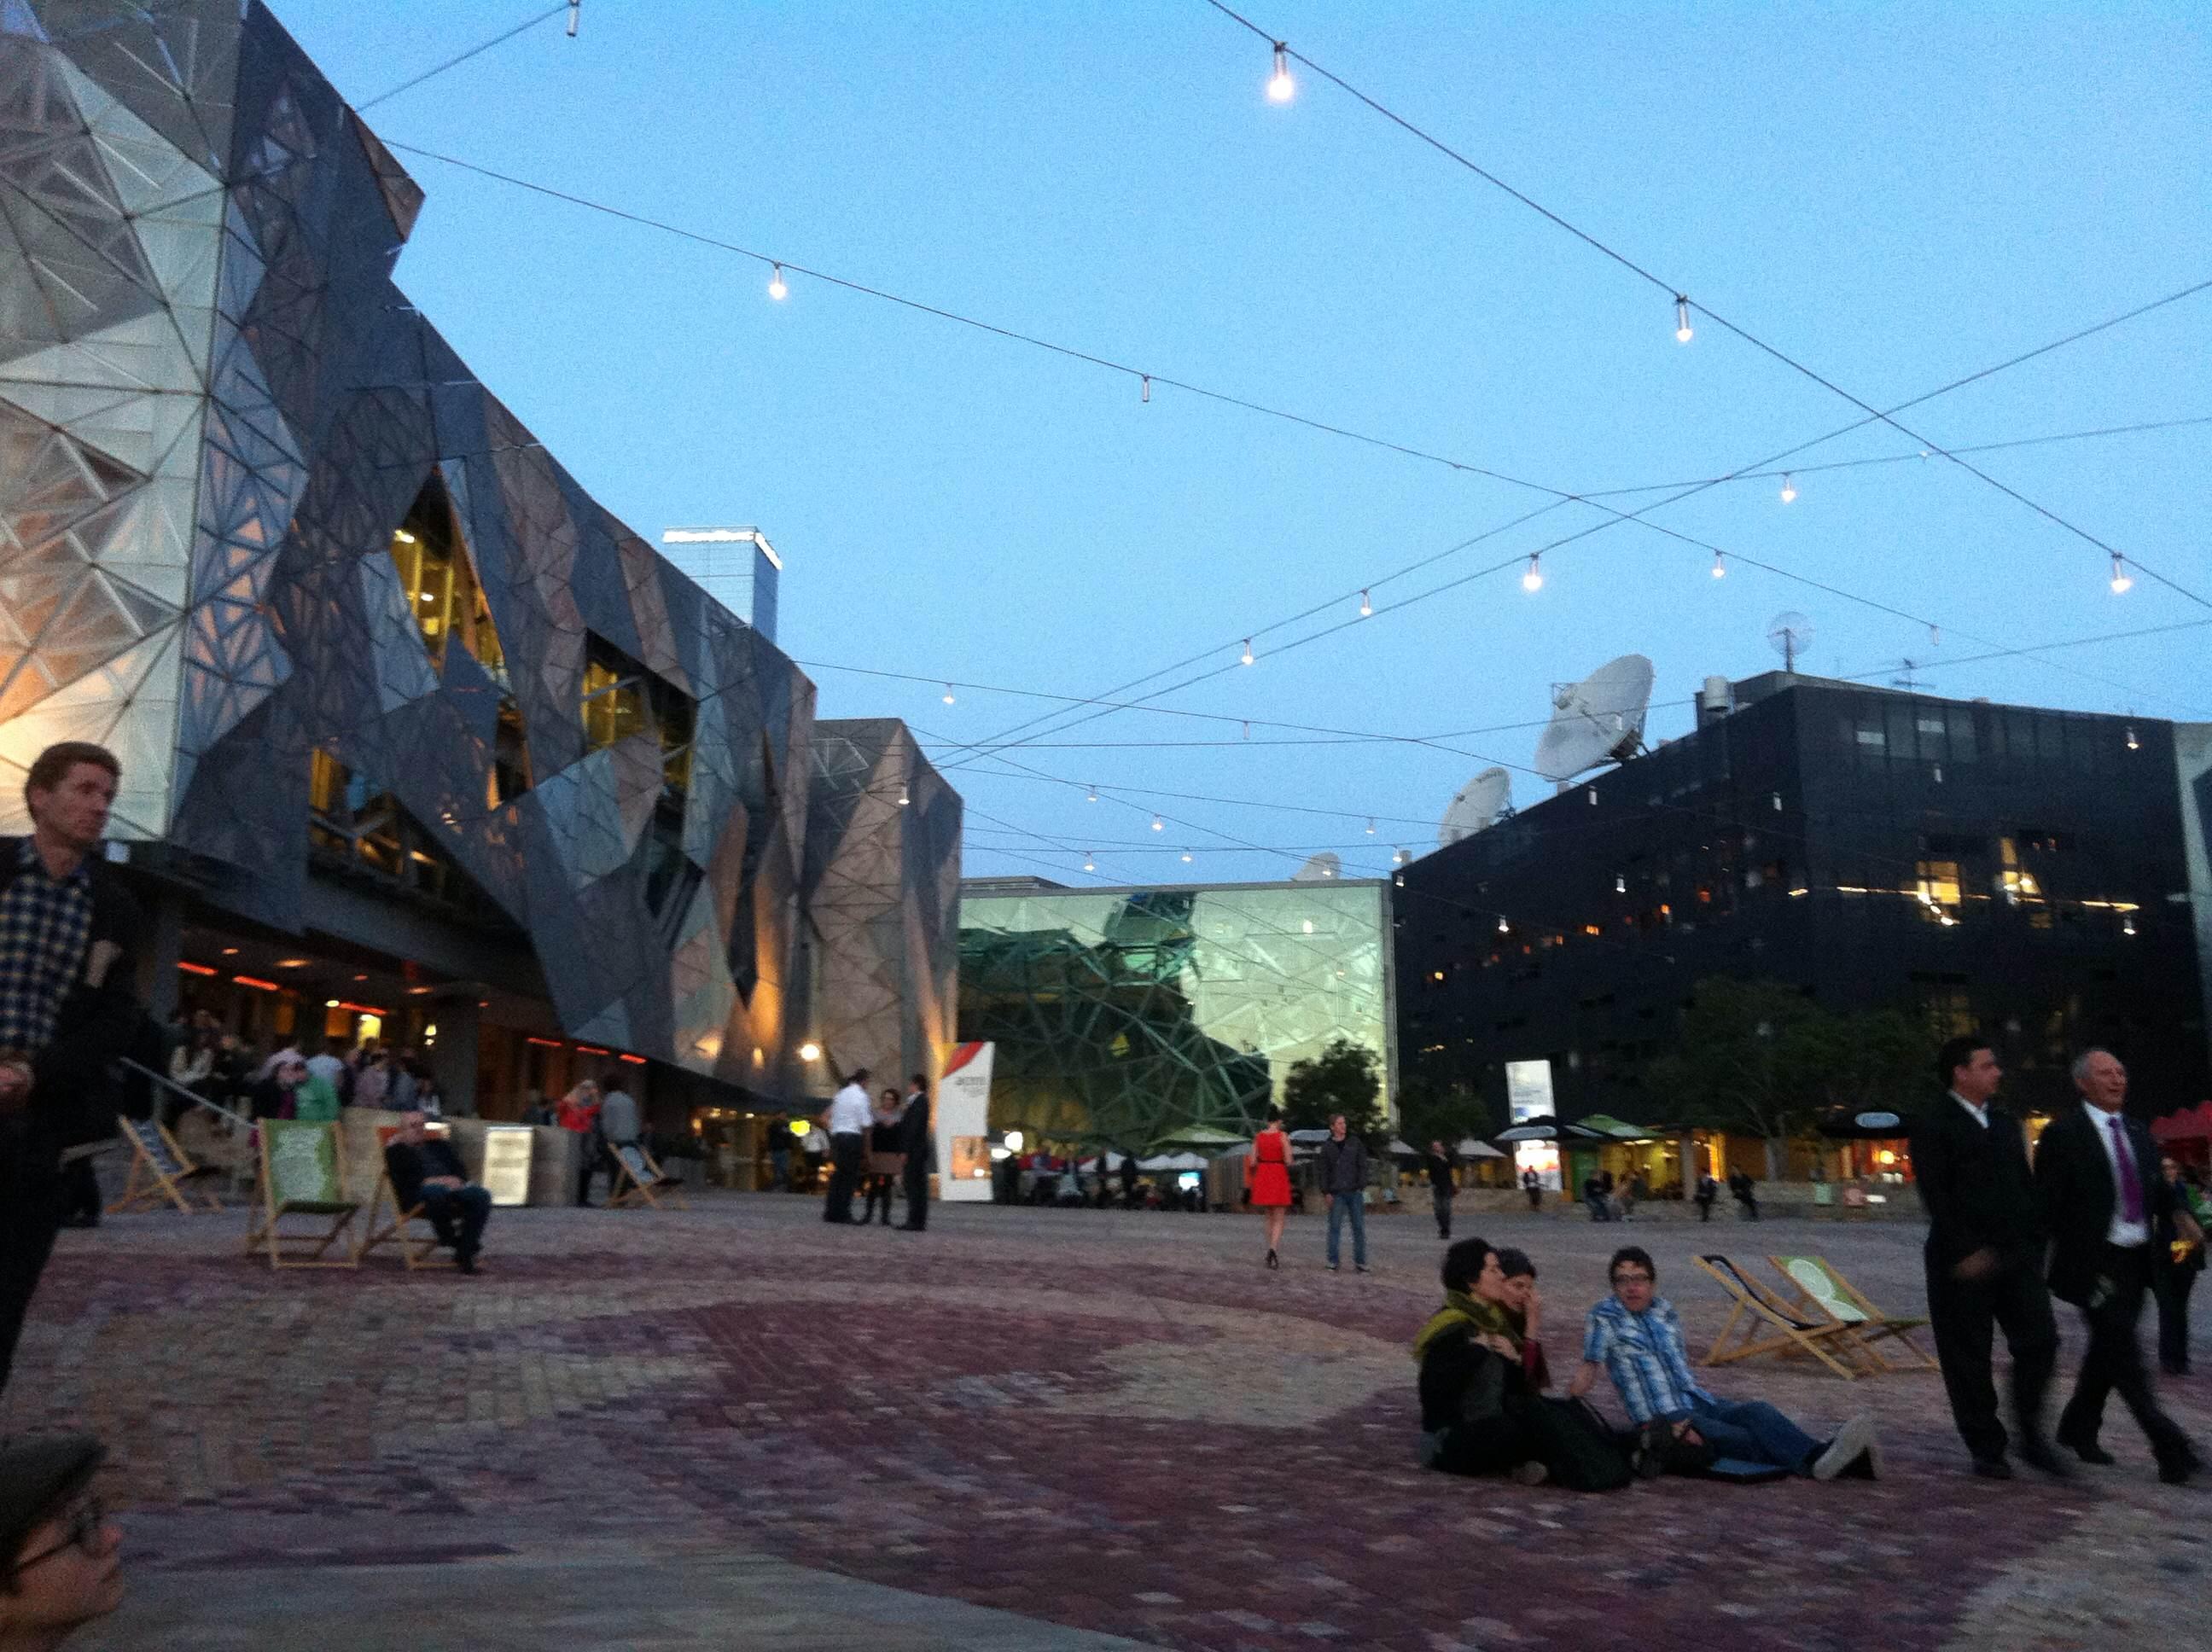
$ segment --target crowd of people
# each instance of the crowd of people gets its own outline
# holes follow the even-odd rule
[[[344,1105],[399,1112],[419,1109],[433,1118],[441,1116],[445,1101],[433,1071],[416,1049],[367,1038],[349,1044],[342,1040],[301,1037],[259,1046],[225,1029],[211,1012],[177,1011],[165,1030],[167,1072],[176,1090],[164,1092],[161,1116],[171,1125],[193,1108],[180,1090],[231,1113],[249,1119],[335,1120]]]

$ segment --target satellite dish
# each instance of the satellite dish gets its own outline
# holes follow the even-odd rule
[[[1448,847],[1493,824],[1510,806],[1510,780],[1506,770],[1497,766],[1482,770],[1463,787],[1453,799],[1441,821],[1437,836],[1439,847]]]
[[[1563,781],[1607,761],[1624,762],[1641,749],[1643,725],[1654,679],[1653,664],[1641,654],[1628,654],[1612,660],[1579,683],[1554,688],[1554,715],[1538,742],[1534,767],[1553,781]]]
[[[1341,876],[1342,868],[1340,856],[1333,852],[1325,851],[1312,855],[1292,877],[1292,881],[1297,883],[1311,883],[1338,878]]]
[[[1788,610],[1775,616],[1769,623],[1766,634],[1771,646],[1785,661],[1785,671],[1794,674],[1796,659],[1801,653],[1809,649],[1814,639],[1814,630],[1811,620],[1801,612]]]

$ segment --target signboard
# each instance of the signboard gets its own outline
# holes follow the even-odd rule
[[[995,1046],[989,1042],[970,1042],[957,1046],[948,1060],[939,1084],[934,1121],[937,1151],[939,1197],[945,1201],[988,1202],[993,1196],[988,1122]]]
[[[1510,1121],[1516,1126],[1534,1117],[1549,1117],[1555,1114],[1552,1072],[1548,1060],[1509,1061],[1505,1065],[1507,1091]]]
[[[528,1201],[534,1130],[530,1127],[494,1126],[485,1127],[482,1183],[490,1193],[494,1206],[524,1206]]]

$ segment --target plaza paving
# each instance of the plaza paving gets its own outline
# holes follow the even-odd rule
[[[0,1430],[76,1423],[112,1442],[134,1588],[129,1605],[87,1644],[100,1648],[765,1647],[1282,1649],[1325,1643],[1425,1652],[1547,1646],[2061,1649],[2186,1644],[2204,1634],[2212,1494],[2161,1487],[2124,1417],[2106,1431],[2122,1462],[2061,1485],[1971,1479],[1932,1375],[1850,1382],[1765,1364],[1717,1373],[1717,1391],[1771,1399],[1815,1426],[1869,1406],[1883,1416],[1891,1471],[1882,1482],[1735,1487],[1668,1480],[1600,1497],[1424,1474],[1413,1467],[1410,1335],[1433,1306],[1438,1243],[1424,1217],[1376,1218],[1372,1276],[1324,1272],[1318,1219],[1294,1219],[1283,1272],[1261,1272],[1255,1218],[939,1207],[927,1235],[827,1228],[810,1199],[709,1195],[691,1212],[501,1212],[483,1274],[271,1273],[236,1254],[244,1215],[124,1218],[62,1239],[0,1415]],[[1717,1289],[1686,1264],[1701,1242],[1747,1254],[1816,1246],[1898,1312],[1919,1306],[1917,1227],[1647,1221],[1619,1227],[1515,1213],[1479,1225],[1536,1255],[1563,1364],[1614,1242],[1647,1243],[1700,1350],[1723,1317]],[[2169,1384],[2170,1400],[2200,1438],[2212,1439],[2212,1377]]]

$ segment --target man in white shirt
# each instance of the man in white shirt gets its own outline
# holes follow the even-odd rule
[[[853,1072],[819,1120],[830,1135],[832,1173],[823,1218],[827,1223],[852,1224],[851,1201],[859,1181],[866,1134],[873,1121],[873,1110],[867,1088],[869,1074],[864,1067]]]
[[[2153,1224],[2166,1217],[2182,1237],[2202,1242],[2201,1230],[2186,1211],[2176,1212],[2174,1192],[2157,1172],[2157,1157],[2145,1129],[2125,1117],[2126,1069],[2110,1052],[2091,1048],[2076,1060],[2072,1073],[2084,1105],[2055,1119],[2038,1144],[2035,1171],[2054,1238],[2049,1274],[2051,1294],[2081,1309],[2089,1339],[2075,1391],[2060,1417],[2056,1438],[2088,1464],[2109,1464],[2116,1461],[2098,1442],[2106,1398],[2116,1392],[2134,1416],[2152,1447],[2161,1481],[2182,1485],[2203,1465],[2197,1451],[2175,1421],[2159,1406],[2146,1371],[2136,1330],[2143,1297],[2151,1282]]]
[[[310,1074],[323,1078],[343,1102],[349,1099],[351,1075],[343,1060],[332,1050],[326,1040],[322,1048],[307,1059],[306,1065]]]

